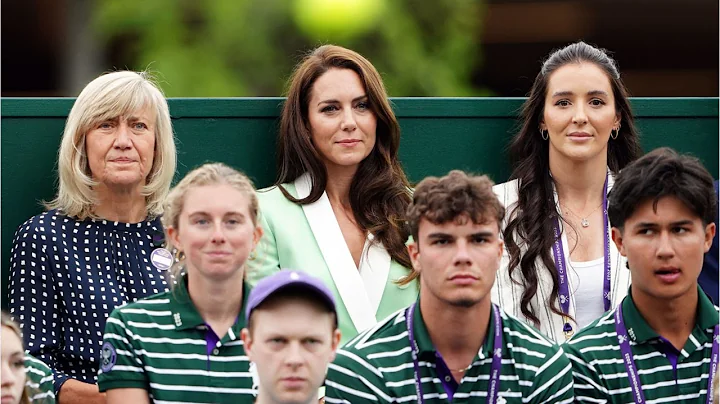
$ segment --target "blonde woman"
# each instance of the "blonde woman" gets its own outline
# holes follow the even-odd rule
[[[104,338],[99,385],[101,391],[107,391],[107,404],[164,402],[183,403],[249,403],[254,401],[249,364],[240,335],[245,323],[243,312],[249,292],[245,281],[245,264],[261,237],[262,229],[257,225],[258,203],[254,188],[246,176],[225,165],[216,163],[204,165],[190,172],[171,192],[165,205],[164,224],[169,247],[177,261],[170,270],[177,281],[172,290],[116,309],[108,320]]]
[[[151,263],[151,252],[162,240],[162,228],[159,218],[176,166],[176,153],[167,102],[161,92],[145,73],[118,71],[98,77],[83,89],[68,116],[58,155],[59,188],[56,198],[47,204],[48,211],[31,218],[19,227],[15,235],[11,255],[9,302],[11,312],[23,326],[26,348],[53,369],[55,390],[60,403],[104,403],[104,396],[99,393],[96,382],[103,330],[107,316],[115,307],[166,290],[164,271]]]
[[[2,404],[26,404],[30,403],[43,404],[55,404],[55,397],[53,391],[51,370],[42,362],[24,353],[21,332],[19,327],[6,312],[0,312],[2,351],[1,359],[2,372],[0,376],[2,400]]]

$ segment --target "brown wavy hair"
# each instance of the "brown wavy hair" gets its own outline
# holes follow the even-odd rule
[[[313,86],[316,80],[330,69],[350,69],[359,75],[367,94],[370,109],[377,118],[376,143],[370,154],[360,164],[350,185],[350,204],[358,224],[363,230],[372,233],[377,241],[382,244],[394,260],[407,268],[412,266],[405,245],[409,233],[405,220],[405,213],[411,201],[410,185],[399,161],[398,154],[400,138],[400,128],[391,106],[380,74],[370,62],[358,53],[339,46],[325,45],[317,48],[307,55],[297,66],[289,82],[286,101],[281,114],[278,144],[278,176],[276,184],[287,199],[298,204],[309,204],[318,200],[326,189],[328,173],[319,153],[311,142],[311,132],[308,114],[308,106]],[[312,187],[309,196],[299,199],[294,197],[281,185],[293,181],[306,172],[310,175]],[[400,282],[409,283],[415,276],[411,274]]]
[[[427,177],[418,184],[413,195],[413,201],[409,208],[407,213],[410,230],[414,240],[419,244],[419,224],[423,218],[434,224],[443,224],[457,220],[461,216],[466,215],[476,224],[485,224],[495,221],[499,229],[505,214],[505,209],[493,192],[492,187],[494,183],[486,175],[478,176],[469,175],[460,170],[452,170],[448,175],[441,177]]]
[[[553,283],[551,293],[545,303],[556,314],[562,314],[558,304],[558,272],[550,252],[555,240],[553,229],[556,220],[563,220],[557,211],[554,200],[553,185],[549,170],[549,143],[543,140],[539,131],[540,123],[543,116],[549,78],[557,69],[571,63],[592,63],[602,69],[609,78],[615,100],[615,109],[621,118],[618,138],[609,140],[607,161],[610,169],[616,173],[642,154],[630,104],[628,92],[621,78],[615,61],[603,50],[582,42],[577,42],[555,51],[544,61],[520,113],[521,126],[519,131],[513,138],[509,146],[510,157],[513,169],[510,179],[518,179],[518,203],[511,213],[511,219],[503,232],[504,241],[510,257],[509,272],[511,279],[524,288],[521,299],[521,312],[537,325],[539,320],[531,303],[538,290],[538,268],[535,261],[539,258],[550,273]],[[520,246],[527,248],[524,255]]]

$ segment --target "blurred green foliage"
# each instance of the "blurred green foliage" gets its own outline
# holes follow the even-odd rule
[[[484,9],[483,0],[384,0],[383,10],[372,30],[350,38],[312,38],[299,29],[294,17],[293,0],[96,0],[93,12],[93,28],[104,43],[117,51],[123,63],[115,67],[156,71],[167,97],[203,97],[276,96],[283,94],[285,84],[294,66],[306,52],[321,44],[332,43],[353,49],[368,58],[382,74],[391,96],[470,96],[485,95],[482,89],[473,87],[471,75],[481,61],[479,38]]]

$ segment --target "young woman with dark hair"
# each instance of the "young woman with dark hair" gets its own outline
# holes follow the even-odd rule
[[[630,279],[623,260],[610,240],[607,216],[607,193],[612,186],[614,174],[639,156],[641,152],[627,93],[614,60],[604,51],[579,41],[554,52],[544,62],[521,112],[522,127],[509,145],[513,169],[510,181],[496,186],[495,191],[507,210],[503,234],[507,251],[493,291],[493,299],[508,312],[525,319],[555,341],[564,341],[577,330],[620,302],[627,293]]]
[[[338,316],[343,338],[348,339],[390,314],[414,301],[418,293],[405,243],[409,234],[404,222],[405,212],[411,200],[409,184],[398,158],[400,130],[379,74],[370,62],[355,52],[338,46],[326,45],[313,50],[297,67],[290,81],[287,100],[282,111],[279,138],[279,174],[275,187],[260,193],[261,223],[265,231],[256,260],[251,261],[249,275],[256,280],[285,267],[306,271],[324,280],[338,298]]]

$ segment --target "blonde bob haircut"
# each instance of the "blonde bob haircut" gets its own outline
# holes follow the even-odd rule
[[[144,108],[148,108],[155,113],[155,148],[153,164],[141,192],[146,198],[147,217],[155,217],[162,214],[162,204],[168,193],[176,168],[176,150],[168,105],[164,95],[147,72],[118,71],[102,75],[91,82],[83,89],[74,104],[67,119],[58,155],[58,167],[59,181],[58,194],[53,200],[45,204],[47,209],[57,209],[66,215],[82,220],[86,218],[99,218],[93,214],[93,207],[98,203],[92,187],[99,185],[90,172],[86,148],[86,136],[89,131],[104,121],[131,114]]]
[[[228,185],[235,189],[248,198],[248,210],[252,223],[256,228],[259,211],[259,203],[253,183],[246,175],[222,163],[206,163],[188,173],[170,192],[165,202],[163,215],[161,219],[164,228],[167,249],[176,257],[176,261],[170,269],[170,280],[179,278],[183,273],[183,259],[178,259],[181,252],[174,246],[167,230],[171,227],[179,231],[179,218],[184,208],[185,198],[189,190],[199,186],[218,185]]]

